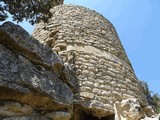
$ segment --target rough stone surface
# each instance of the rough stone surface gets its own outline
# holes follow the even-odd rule
[[[49,69],[53,69],[52,66],[57,63],[62,64],[62,62],[57,54],[52,51],[47,47],[41,44],[27,33],[24,29],[19,26],[17,26],[12,23],[8,22],[0,26],[0,31],[1,39],[0,43],[9,49],[18,54],[20,54],[32,62],[40,65],[44,66]]]
[[[73,95],[72,90],[74,87],[75,80],[74,74],[70,70],[66,68],[59,56],[55,53],[48,47],[39,43],[39,42],[32,37],[24,30],[19,26],[12,24],[14,23],[7,22],[0,26],[0,86],[0,116],[7,116],[12,118],[4,118],[5,120],[10,119],[17,120],[30,119],[37,120],[41,118],[31,118],[33,113],[38,114],[34,110],[46,111],[50,110],[54,111],[58,111],[65,110],[67,114],[67,112],[71,112],[72,108],[73,100]],[[69,83],[73,83],[69,86],[68,85]],[[23,117],[16,117],[18,116],[25,116]],[[43,117],[43,114],[40,115]],[[63,81],[66,80],[66,82]]]
[[[159,114],[153,117],[146,117],[143,119],[140,120],[160,120],[160,114]]]
[[[156,114],[154,109],[156,108],[153,109],[153,106],[146,106],[148,107],[143,107],[143,109],[145,113],[146,116],[151,117],[155,117]]]
[[[142,108],[137,100],[138,99],[133,98],[129,98],[125,100],[123,100],[120,102],[117,101],[114,105],[115,109],[115,114],[116,112],[115,116],[115,120],[139,120],[141,117],[142,119],[142,117],[144,113]]]
[[[19,26],[17,26],[12,23],[8,22],[0,26],[0,34],[2,37],[0,43],[12,51],[17,54],[19,54],[30,61],[37,65],[42,66],[51,71],[52,71],[59,77],[68,84],[75,90],[76,90],[77,86],[77,81],[74,75],[73,74],[73,70],[69,69],[68,68],[68,67],[64,65],[61,58],[47,46],[41,44],[31,36],[24,30]]]
[[[48,117],[53,119],[54,120],[70,120],[71,118],[71,114],[64,112],[52,112],[54,113],[49,113],[45,114],[45,116],[49,116]]]
[[[4,117],[0,118],[2,120],[52,120],[50,118],[44,117],[44,116],[39,114],[35,114],[35,115],[26,116],[12,117],[8,117],[2,118]]]
[[[74,98],[75,104],[80,105],[83,109],[87,109],[93,115],[100,117],[106,116],[115,113],[114,106],[115,101],[121,101],[125,99],[133,97],[138,99],[141,106],[147,106],[147,102],[146,98],[138,81],[135,75],[131,65],[115,30],[112,24],[101,15],[95,12],[84,7],[72,5],[59,5],[50,10],[54,14],[47,24],[41,23],[37,25],[33,33],[33,36],[45,45],[47,45],[60,55],[68,66],[73,69],[75,73],[78,78],[79,86],[79,93],[76,93]]]
[[[26,105],[22,104],[21,104],[17,102],[5,101],[1,101],[0,104],[0,116],[19,116],[26,115],[30,115],[33,111],[32,107],[25,104]]]
[[[155,113],[151,107],[152,106],[148,106],[148,108],[141,107],[141,106],[136,98],[130,98],[123,100],[120,102],[117,101],[114,105],[115,115],[115,120],[159,120],[160,118],[160,114]],[[148,114],[149,112],[149,116]]]
[[[14,23],[7,22],[0,26],[0,106],[0,120],[115,120],[160,120],[160,115],[156,114],[151,106],[148,106],[148,103],[141,87],[135,75],[131,65],[122,46],[117,34],[112,24],[101,15],[93,11],[83,7],[71,5],[60,5],[50,10],[54,14],[48,23],[39,23],[36,28],[33,34],[34,38],[19,26],[12,24]]]

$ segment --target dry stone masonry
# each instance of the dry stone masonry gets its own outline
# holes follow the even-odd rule
[[[49,46],[61,56],[67,65],[71,67],[74,70],[79,82],[79,92],[75,94],[75,104],[80,105],[83,109],[100,118],[105,116],[114,114],[114,103],[117,101],[122,101],[123,99],[132,98],[132,97],[137,98],[141,105],[142,106],[147,106],[146,98],[138,81],[135,75],[131,65],[128,59],[120,41],[116,32],[112,24],[101,15],[95,12],[84,7],[72,5],[61,5],[53,8],[51,11],[53,15],[48,24],[41,23],[37,25],[34,31],[33,36],[37,39],[42,43]]]
[[[143,90],[138,81],[116,32],[112,24],[101,15],[84,7],[72,5],[60,5],[51,9],[52,16],[47,24],[42,22],[37,24],[32,37],[21,27],[10,22],[7,22],[0,26],[0,120],[160,120],[160,115],[155,114],[153,107],[149,105],[143,92]],[[58,1],[55,1],[55,5],[62,3]]]

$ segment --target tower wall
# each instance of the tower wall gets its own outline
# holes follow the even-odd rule
[[[121,101],[127,98],[133,97],[138,99],[142,106],[146,106],[147,102],[141,86],[134,73],[134,71],[116,32],[116,31],[111,23],[101,15],[95,12],[84,7],[72,5],[61,5],[53,8],[51,11],[54,14],[47,24],[41,23],[38,24],[33,34],[33,36],[37,39],[42,43],[49,46],[61,56],[66,64],[71,67],[74,71],[76,75],[79,82],[79,92],[75,93],[75,103],[83,107],[84,109],[89,108],[92,114],[100,117],[104,116],[108,114],[113,114],[114,112],[113,104],[117,101]]]

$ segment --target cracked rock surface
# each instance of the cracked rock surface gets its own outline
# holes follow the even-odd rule
[[[60,78],[62,77],[71,81],[74,79],[74,74],[70,75],[73,72],[60,70],[65,67],[60,57],[49,48],[41,44],[35,39],[31,36],[23,29],[21,27],[9,22],[7,22],[0,26],[0,85],[0,108],[1,108],[0,112],[0,116],[7,116],[12,117],[16,116],[29,115],[25,112],[32,114],[42,114],[35,111],[38,110],[47,113],[46,111],[52,111],[54,114],[54,111],[62,111],[67,113],[65,114],[71,114],[68,112],[72,109],[73,99],[73,94],[70,87],[66,84],[69,84]],[[65,74],[65,77],[61,76]],[[71,79],[69,76],[73,76]],[[6,107],[11,106],[13,107]]]

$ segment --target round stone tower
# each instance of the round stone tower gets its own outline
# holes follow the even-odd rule
[[[41,23],[38,24],[33,34],[33,36],[37,39],[42,43],[49,46],[61,56],[66,64],[73,69],[77,77],[79,86],[78,90],[75,94],[75,102],[74,104],[76,109],[80,108],[87,111],[91,114],[100,118],[105,116],[114,114],[114,104],[116,101],[120,101],[124,100],[128,98],[137,98],[141,106],[146,106],[147,102],[141,86],[134,73],[134,71],[128,59],[124,49],[114,28],[112,24],[106,19],[101,15],[95,12],[84,7],[72,5],[59,5],[50,10],[54,14],[47,24]]]

